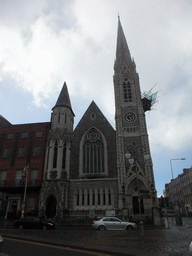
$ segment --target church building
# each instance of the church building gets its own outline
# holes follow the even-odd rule
[[[153,211],[157,201],[154,178],[152,161],[151,157],[145,116],[145,112],[149,109],[141,98],[139,78],[134,61],[131,56],[119,17],[113,81],[115,100],[115,117],[116,131],[111,125],[93,100],[76,127],[73,126],[75,117],[68,90],[67,83],[65,82],[51,114],[51,121],[46,123],[22,125],[12,125],[0,115],[0,208],[3,203],[2,194],[7,201],[5,216],[14,216],[14,212],[18,212],[30,210],[39,215],[49,219],[82,218],[91,218],[104,216],[108,214],[114,214],[124,219],[141,220],[153,218]],[[26,186],[22,171],[27,164],[28,168],[27,178],[28,186],[26,190],[26,201],[23,201],[24,185]]]
[[[114,68],[114,81],[115,103],[116,111],[115,115],[116,125],[116,132],[112,127],[94,101],[90,105],[75,129],[73,129],[73,124],[75,115],[72,108],[66,82],[64,84],[56,104],[52,109],[51,124],[51,128],[48,135],[44,172],[44,179],[41,191],[39,208],[40,214],[49,218],[56,216],[63,219],[66,215],[83,217],[90,216],[102,216],[106,214],[106,211],[115,211],[115,214],[134,219],[152,216],[152,209],[155,205],[156,201],[156,195],[152,163],[150,153],[148,137],[145,116],[145,112],[141,98],[139,79],[135,64],[131,57],[123,30],[119,18],[116,52],[116,58]]]

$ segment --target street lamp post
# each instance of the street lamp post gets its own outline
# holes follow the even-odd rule
[[[172,161],[179,160],[185,160],[187,158],[179,158],[177,159],[171,159],[170,161],[171,171],[172,175],[172,179],[174,179],[173,173],[172,162]]]
[[[25,184],[24,197],[22,207],[21,218],[25,217],[24,216],[25,204],[26,197],[27,187],[28,174],[29,166],[28,164],[23,170],[23,177],[24,175],[26,179],[25,180]]]
[[[125,187],[124,182],[122,186],[123,198],[123,211],[122,216],[123,214],[123,220],[125,220],[125,215],[124,217],[125,213],[124,215],[125,207]]]
[[[178,199],[175,200],[177,201],[176,202],[177,213],[175,213],[175,218],[177,226],[178,225],[182,225],[182,218],[180,210],[180,205],[178,201]],[[184,160],[187,158],[179,158],[175,159],[171,159],[170,162],[172,177],[173,180],[174,178],[173,174],[172,161],[179,160]],[[177,193],[176,191],[176,197],[177,198]]]

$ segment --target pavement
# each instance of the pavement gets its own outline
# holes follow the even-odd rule
[[[87,250],[114,255],[144,256],[184,256],[189,255],[189,245],[192,240],[192,218],[183,218],[183,226],[176,226],[174,218],[165,218],[165,227],[144,226],[144,235],[138,226],[138,230],[124,231],[106,231],[102,232],[94,230],[90,227],[80,226],[76,227],[72,226],[60,226],[54,230],[38,230],[28,229],[24,230],[14,229],[12,223],[1,225],[0,229],[0,233],[4,238],[8,237],[55,245],[63,246],[73,248]]]

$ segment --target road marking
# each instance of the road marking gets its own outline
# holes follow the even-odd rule
[[[33,244],[37,245],[50,247],[60,249],[71,251],[79,252],[83,253],[90,254],[98,256],[111,256],[110,254],[100,253],[90,251],[81,249],[77,249],[73,248],[75,249],[69,247],[59,246],[47,244],[35,242],[27,241],[21,239],[17,239],[13,238],[3,237],[4,240],[11,240],[19,242],[30,243],[28,244]],[[1,253],[0,255],[1,256]]]

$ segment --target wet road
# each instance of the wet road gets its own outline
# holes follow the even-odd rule
[[[0,256],[19,256],[23,255],[32,256],[49,256],[53,255],[60,256],[66,255],[64,256],[101,256],[101,254],[91,252],[90,254],[88,251],[82,250],[73,249],[65,247],[49,245],[47,244],[43,244],[36,242],[32,242],[22,241],[17,239],[5,238],[4,241],[3,249],[3,253],[0,253]],[[110,255],[104,254],[102,255],[104,256],[108,256]]]
[[[146,256],[176,255],[181,256],[189,255],[189,245],[192,240],[192,218],[183,218],[183,226],[176,226],[173,218],[169,218],[169,228],[153,228],[145,227],[144,236],[141,236],[140,230],[132,231],[111,231],[101,232],[89,229],[85,230],[77,229],[79,230],[69,229],[59,229],[47,231],[39,230],[0,229],[0,233],[3,235],[18,237],[41,242],[47,242],[53,244],[69,246],[79,248],[87,248],[91,250],[96,250],[118,253],[130,254],[140,256]]]

